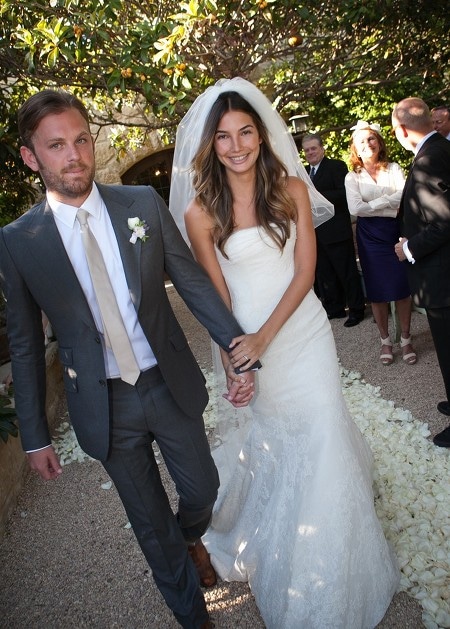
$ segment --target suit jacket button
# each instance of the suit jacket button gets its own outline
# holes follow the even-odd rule
[[[98,336],[96,337],[95,338],[95,342],[99,344],[101,344],[101,341],[99,336]]]
[[[106,386],[107,384],[105,380],[104,379],[100,379],[99,382],[100,385],[102,386]]]

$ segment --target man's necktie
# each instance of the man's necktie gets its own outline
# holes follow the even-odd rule
[[[310,171],[310,177],[312,181],[315,175],[316,170],[314,166],[311,166]]]
[[[130,384],[134,385],[141,373],[135,357],[117,302],[99,245],[88,225],[89,212],[81,208],[77,211],[77,219],[81,226],[81,232],[89,269],[103,323],[106,345],[112,349],[119,368],[121,379]]]

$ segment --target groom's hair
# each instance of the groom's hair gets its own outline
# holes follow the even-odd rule
[[[46,89],[33,95],[23,104],[18,113],[18,125],[20,137],[22,144],[33,151],[33,146],[32,137],[40,123],[46,116],[54,114],[60,114],[69,109],[77,109],[89,126],[89,115],[83,103],[76,97],[72,94],[61,90],[56,90]]]

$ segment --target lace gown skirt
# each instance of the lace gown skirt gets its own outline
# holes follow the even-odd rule
[[[275,338],[262,360],[263,368],[257,373],[257,387],[250,424],[243,432],[239,455],[232,461],[233,472],[228,480],[223,464],[227,441],[214,452],[222,483],[211,526],[204,539],[219,575],[226,580],[248,581],[267,627],[275,629],[341,628],[346,629],[373,628],[383,617],[398,583],[398,570],[374,510],[370,450],[348,413],[342,394],[335,346],[327,316],[312,290]],[[273,309],[292,278],[295,235],[291,238],[282,254],[267,237],[256,228],[235,232],[227,244],[228,260],[219,256],[223,272],[231,292],[234,311],[245,331],[257,330]],[[242,437],[237,430],[233,438]]]

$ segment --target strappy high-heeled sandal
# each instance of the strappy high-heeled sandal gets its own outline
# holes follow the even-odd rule
[[[389,353],[381,353],[379,358],[383,365],[388,366],[386,365],[390,365],[393,363],[394,357],[391,350],[391,352]],[[390,339],[389,335],[384,339],[380,336],[381,345],[383,346],[387,346],[392,348],[392,343]]]
[[[404,361],[409,365],[414,365],[417,361],[417,357],[416,352],[412,351],[408,353],[402,355]],[[402,349],[407,346],[412,344],[412,340],[410,335],[408,338],[403,338],[401,335],[400,340],[400,346]]]

